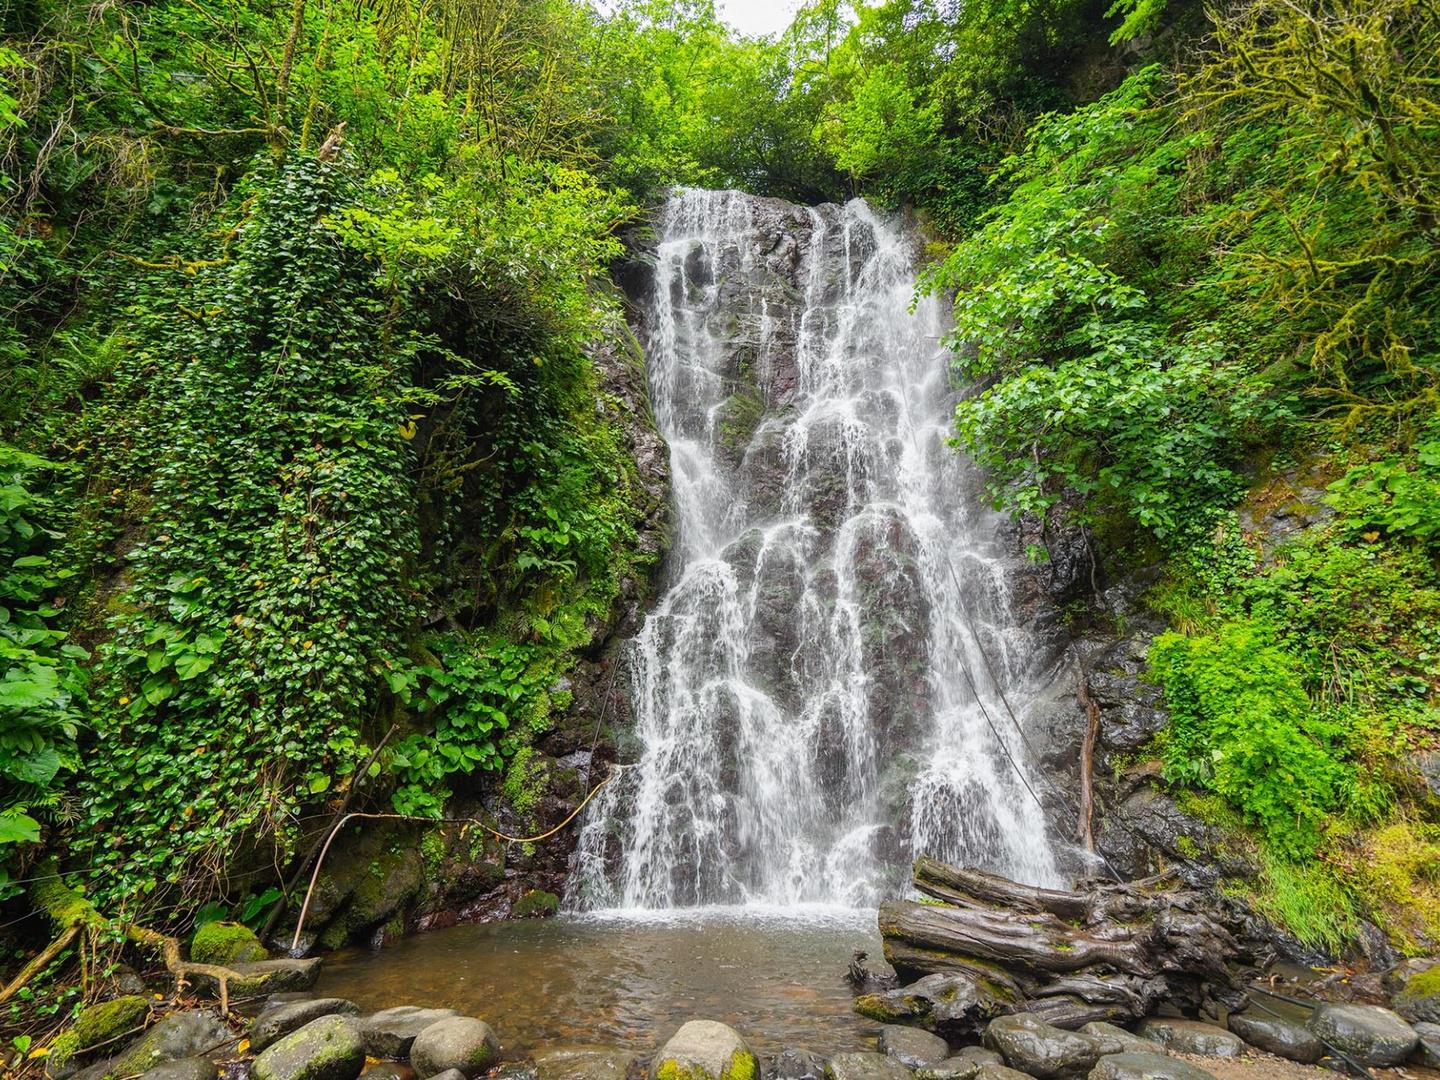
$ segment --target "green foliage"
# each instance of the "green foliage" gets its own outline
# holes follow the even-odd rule
[[[40,840],[40,823],[34,814],[54,809],[59,795],[62,773],[72,771],[77,763],[76,742],[85,703],[85,678],[79,663],[89,658],[86,650],[67,641],[67,633],[59,627],[59,589],[72,572],[56,562],[52,554],[55,535],[43,525],[48,515],[34,493],[35,479],[51,463],[0,443],[0,669],[0,862],[0,900],[14,893],[12,858],[17,846]]]
[[[1330,485],[1327,502],[1344,515],[1351,533],[1379,532],[1398,540],[1414,541],[1420,546],[1434,548],[1440,544],[1440,430],[1432,427],[1414,445],[1413,456],[1388,456],[1382,460],[1351,468],[1344,476]]]
[[[1149,653],[1152,670],[1164,689],[1172,720],[1162,735],[1161,750],[1167,779],[1208,787],[1242,810],[1247,820],[1259,825],[1269,843],[1283,854],[1297,858],[1312,853],[1321,839],[1327,813],[1335,807],[1354,771],[1345,754],[1343,726],[1311,708],[1297,662],[1276,644],[1274,632],[1264,623],[1248,620],[1224,623],[1211,635],[1187,637],[1171,633],[1157,638]]]
[[[1359,906],[1340,869],[1323,860],[1297,862],[1263,849],[1260,888],[1247,894],[1263,915],[1284,927],[1304,944],[1333,953],[1339,953],[1359,928]]]

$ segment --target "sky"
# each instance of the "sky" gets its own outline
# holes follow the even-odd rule
[[[751,35],[776,33],[788,26],[802,0],[717,0],[716,6],[719,14],[724,20],[742,32]]]

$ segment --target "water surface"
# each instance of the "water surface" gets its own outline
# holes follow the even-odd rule
[[[793,1047],[824,1052],[874,1048],[879,1026],[854,1012],[845,973],[853,951],[866,950],[877,967],[881,951],[874,910],[798,906],[784,909],[724,907],[649,913],[594,913],[456,927],[412,937],[378,954],[356,951],[336,954],[327,961],[317,992],[354,999],[365,1011],[405,1004],[447,1007],[484,1018],[497,1030],[507,1055],[521,1055],[546,1046],[583,1043],[614,1045],[649,1054],[689,1018],[717,1019],[737,1027],[762,1054]]]

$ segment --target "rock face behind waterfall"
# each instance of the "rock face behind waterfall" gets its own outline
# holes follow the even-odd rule
[[[899,882],[917,851],[977,863],[1035,883],[1057,876],[1042,814],[1025,785],[1026,749],[1016,731],[1055,654],[1013,613],[1009,597],[1015,562],[1004,557],[1000,521],[983,506],[978,475],[946,445],[956,394],[947,375],[940,305],[922,301],[912,315],[914,239],[899,223],[882,220],[862,202],[811,208],[729,192],[683,191],[669,201],[657,222],[658,241],[621,276],[636,305],[658,428],[670,444],[673,536],[663,596],[627,649],[628,695],[636,739],[635,765],[587,811],[569,894],[571,904],[663,907],[708,902],[872,901]]]

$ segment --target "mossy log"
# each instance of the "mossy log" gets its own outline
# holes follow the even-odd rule
[[[1163,1000],[1194,1009],[1209,1000],[1238,1001],[1248,968],[1258,959],[1216,896],[1162,878],[1122,884],[1098,883],[1077,892],[1026,886],[974,868],[955,868],[922,856],[913,867],[916,889],[942,903],[890,902],[881,906],[878,920],[886,958],[905,983],[928,974],[960,973],[982,982],[998,994],[1058,1026],[1071,1027],[1092,1020],[1143,1017]]]
[[[35,909],[45,913],[58,934],[57,938],[0,992],[0,1003],[14,994],[79,935],[118,927],[130,942],[160,957],[181,986],[193,975],[204,975],[215,979],[219,987],[222,1012],[228,1012],[228,989],[230,980],[245,977],[227,967],[184,960],[178,939],[133,923],[116,924],[104,916],[78,891],[65,884],[54,863],[45,865],[30,892],[30,900]]]

